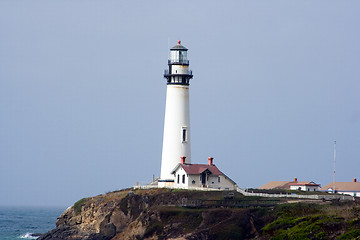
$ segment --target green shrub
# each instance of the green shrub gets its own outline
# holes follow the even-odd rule
[[[349,231],[342,235],[337,238],[340,240],[355,239],[360,239],[360,229],[356,229]]]
[[[273,239],[318,239],[325,238],[326,236],[325,230],[334,225],[339,224],[343,220],[340,218],[334,218],[329,216],[319,215],[311,215],[313,216],[297,217],[286,217],[284,216],[271,223],[267,225],[262,229],[264,233],[274,237],[270,238]]]
[[[163,226],[164,225],[160,222],[156,220],[153,220],[150,225],[146,228],[144,235],[144,238],[151,237],[155,232],[157,235],[162,232]]]
[[[231,223],[227,225],[217,229],[212,229],[210,232],[210,239],[224,240],[237,239],[244,239],[245,237],[244,229],[242,227],[235,223]]]
[[[74,207],[73,205],[76,214],[80,214],[82,210],[82,206],[84,205],[87,200],[87,198],[83,198],[81,199],[74,204]]]
[[[317,204],[303,203],[291,203],[289,204],[281,204],[275,207],[275,214],[279,216],[305,216],[311,214],[317,214],[321,212],[321,208],[323,207]]]

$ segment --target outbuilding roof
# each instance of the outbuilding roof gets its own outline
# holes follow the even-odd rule
[[[360,182],[335,182],[335,190],[338,191],[347,191],[356,192],[360,192]],[[329,189],[333,189],[334,185],[334,183],[332,182],[328,184],[321,188],[321,190],[327,191]]]
[[[261,189],[290,189],[290,186],[321,186],[311,181],[310,182],[308,181],[271,181],[260,187],[258,188]]]
[[[288,183],[290,182],[288,181],[271,181],[267,183],[260,187],[258,188],[261,189],[269,189],[282,188],[280,189],[285,188],[284,186]]]

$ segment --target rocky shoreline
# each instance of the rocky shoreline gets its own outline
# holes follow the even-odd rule
[[[246,197],[239,193],[235,192],[228,197],[228,192],[215,191],[211,192],[178,190],[160,189],[138,190],[127,189],[80,200],[62,214],[56,221],[56,228],[42,235],[37,239],[42,240],[64,239],[78,240],[82,239],[93,240],[150,239],[268,239],[279,234],[284,234],[295,227],[294,223],[303,222],[310,225],[317,221],[319,225],[308,233],[304,230],[300,233],[311,238],[318,236],[327,236],[322,239],[334,239],[347,232],[349,222],[353,223],[353,230],[360,229],[360,220],[356,220],[360,209],[356,202],[340,203],[345,206],[333,206],[329,203],[324,203],[320,201],[308,203],[304,202],[288,204],[286,200],[268,199],[252,197]],[[335,222],[328,220],[335,218],[327,214],[336,209],[338,215]],[[276,222],[282,219],[290,222],[283,226],[281,221]],[[280,231],[283,227],[287,231]]]

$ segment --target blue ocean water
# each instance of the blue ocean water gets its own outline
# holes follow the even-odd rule
[[[32,233],[45,233],[51,229],[55,228],[55,224],[57,217],[61,215],[61,213],[65,211],[66,208],[56,207],[0,207],[0,240],[8,240],[31,239],[37,239],[31,236]]]

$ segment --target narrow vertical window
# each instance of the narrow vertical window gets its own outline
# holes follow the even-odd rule
[[[218,176],[218,181],[220,184],[220,176]]]
[[[179,179],[180,175],[178,173],[177,178],[177,182],[179,185]]]
[[[182,183],[185,184],[185,175],[186,174],[182,175]]]
[[[181,133],[182,137],[182,142],[187,142],[187,128],[186,127],[182,127],[182,135]]]

